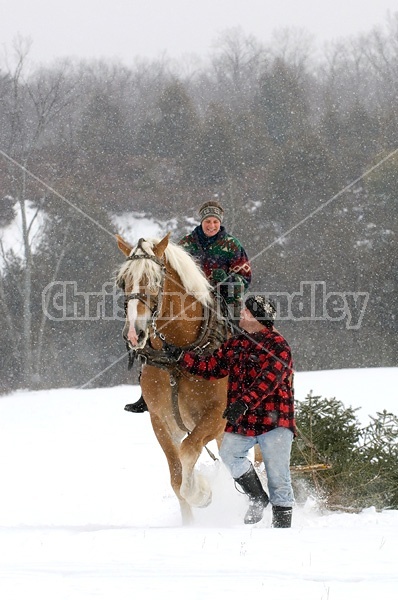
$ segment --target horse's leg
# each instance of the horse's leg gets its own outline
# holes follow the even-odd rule
[[[180,456],[182,467],[182,480],[180,492],[191,506],[204,507],[210,503],[212,498],[211,488],[206,479],[195,470],[196,463],[205,445],[214,439],[218,440],[222,437],[225,424],[222,414],[226,403],[226,380],[210,381],[185,378],[180,379],[179,398],[182,418],[184,423],[191,428],[191,433],[182,442],[180,448]]]
[[[183,434],[176,425],[171,414],[170,401],[170,390],[169,375],[164,371],[151,366],[145,365],[142,371],[141,380],[141,387],[148,406],[153,430],[167,460],[169,468],[171,485],[173,490],[176,495],[180,505],[183,524],[189,524],[192,520],[192,513],[189,505],[185,499],[181,496],[180,491],[182,472],[181,464],[179,454],[179,447]]]
[[[260,467],[263,461],[263,459],[260,447],[257,443],[254,448],[254,462],[256,467]]]
[[[222,434],[224,427],[224,423],[220,421],[220,408],[216,405],[213,409],[208,411],[201,419],[191,433],[182,441],[180,449],[180,456],[182,468],[182,481],[180,491],[181,495],[188,501],[191,506],[200,507],[205,507],[209,505],[212,498],[212,494],[210,486],[205,478],[195,471],[195,465],[205,445]]]
[[[159,443],[162,448],[167,460],[169,468],[171,486],[179,501],[183,524],[186,525],[192,523],[193,517],[190,505],[183,497],[180,492],[182,477],[182,468],[178,450],[180,445],[174,442],[172,436],[166,423],[159,418],[156,414],[151,414],[152,427]]]

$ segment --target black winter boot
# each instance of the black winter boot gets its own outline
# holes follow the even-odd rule
[[[263,488],[260,480],[252,464],[248,471],[243,475],[235,480],[241,487],[245,494],[249,496],[250,503],[249,508],[245,516],[244,521],[245,524],[253,524],[259,522],[263,516],[264,510],[269,503],[269,497]]]
[[[273,512],[272,525],[273,528],[290,528],[292,519],[292,508],[290,507],[273,506],[272,509]]]
[[[137,402],[131,404],[127,404],[124,408],[125,411],[136,413],[142,413],[148,411],[148,408],[144,399],[142,395],[141,396]]]

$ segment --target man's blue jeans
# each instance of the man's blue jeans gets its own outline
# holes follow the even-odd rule
[[[231,433],[225,433],[220,449],[220,457],[230,472],[233,478],[237,479],[249,470],[251,463],[247,457],[250,450],[257,442],[261,449],[268,482],[268,489],[271,504],[275,506],[291,507],[294,503],[294,497],[291,483],[290,470],[290,458],[293,435],[292,431],[284,427],[280,427],[258,436],[247,436]]]

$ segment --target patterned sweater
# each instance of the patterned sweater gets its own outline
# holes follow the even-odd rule
[[[232,337],[225,342],[212,355],[203,356],[190,352],[184,352],[180,365],[190,372],[206,379],[216,379],[228,376],[228,405],[240,399],[248,404],[248,410],[235,425],[227,423],[225,431],[248,436],[256,436],[267,432],[277,427],[287,427],[296,435],[294,413],[293,369],[290,347],[282,335],[275,330],[265,328],[253,334],[243,333]]]
[[[241,296],[248,287],[251,281],[251,267],[246,253],[240,242],[235,238],[226,232],[225,228],[221,226],[220,230],[215,236],[207,237],[204,233],[200,224],[192,232],[181,239],[179,243],[186,250],[195,258],[197,258],[201,267],[209,281],[213,284],[220,282],[220,278],[217,278],[215,271],[221,268],[227,274],[228,278],[221,277],[221,292],[225,296],[227,301],[233,302]],[[228,289],[228,284],[232,284],[233,288],[232,294]]]

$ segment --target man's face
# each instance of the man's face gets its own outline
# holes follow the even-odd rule
[[[247,331],[250,331],[252,327],[254,322],[256,322],[256,321],[250,312],[246,307],[243,307],[240,312],[240,316],[239,327]]]
[[[211,237],[217,234],[220,229],[221,225],[221,223],[219,219],[215,217],[211,216],[202,221],[201,225],[204,233],[207,237]]]
[[[241,309],[240,316],[239,327],[248,333],[254,333],[259,331],[263,329],[264,325],[259,322],[251,313],[246,306]]]

